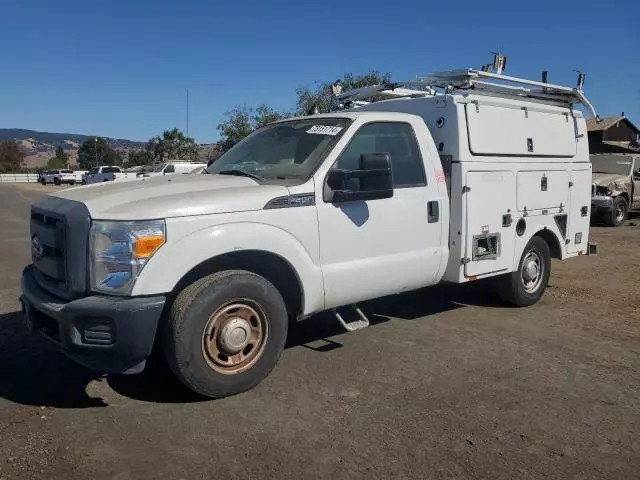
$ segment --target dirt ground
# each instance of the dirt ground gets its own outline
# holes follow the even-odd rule
[[[30,203],[54,187],[0,185],[1,264],[0,275],[0,479],[58,478],[75,479],[317,478],[514,479],[637,479],[640,471],[640,226],[640,220],[619,228],[592,227],[590,238],[600,244],[599,257],[581,257],[562,263],[554,261],[549,290],[538,305],[524,309],[503,308],[482,286],[444,286],[371,302],[364,308],[377,321],[368,329],[350,334],[342,333],[331,318],[322,315],[294,327],[279,365],[262,385],[248,393],[218,401],[202,401],[161,372],[101,378],[69,361],[43,340],[23,327],[18,300],[20,271],[29,261],[28,213]]]

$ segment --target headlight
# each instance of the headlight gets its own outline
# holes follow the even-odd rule
[[[90,239],[90,278],[93,291],[119,295],[126,295],[130,293],[136,279],[144,266],[151,257],[166,241],[165,220],[151,220],[149,221],[94,221],[91,228]]]
[[[612,194],[615,188],[615,182],[611,182],[607,187],[607,194],[610,195]]]

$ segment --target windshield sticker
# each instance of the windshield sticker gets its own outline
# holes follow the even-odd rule
[[[311,134],[329,135],[334,136],[338,134],[342,129],[342,127],[322,125],[315,125],[305,132]]]

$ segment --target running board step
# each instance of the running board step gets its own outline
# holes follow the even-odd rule
[[[342,315],[338,311],[337,309],[333,309],[333,312],[336,318],[344,329],[349,332],[359,330],[367,327],[371,324],[369,320],[357,305],[352,305],[353,310],[358,314],[359,319],[346,322]]]

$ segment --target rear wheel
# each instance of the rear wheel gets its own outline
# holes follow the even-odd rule
[[[629,208],[628,204],[625,198],[621,196],[613,198],[613,208],[611,212],[607,223],[611,226],[617,227],[623,224],[627,217]]]
[[[247,271],[233,270],[214,274],[197,281],[182,291],[174,301],[164,333],[165,352],[169,366],[176,376],[190,389],[205,396],[217,398],[239,393],[255,387],[269,374],[276,364],[283,350],[287,335],[288,319],[285,304],[278,290],[264,278]]]
[[[76,182],[74,181],[76,180],[72,180],[71,182],[70,180],[70,185],[73,186],[74,186]]]
[[[60,185],[61,183],[60,179],[58,178],[54,178],[53,182],[55,186],[56,185]]]
[[[543,295],[549,281],[551,262],[550,248],[546,241],[538,236],[534,236],[528,243],[521,257],[517,270],[503,277],[499,285],[498,294],[508,303],[519,307],[532,305],[538,302]]]

